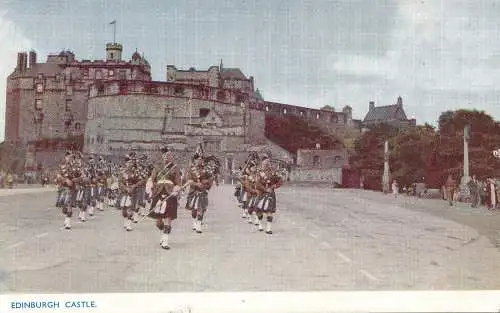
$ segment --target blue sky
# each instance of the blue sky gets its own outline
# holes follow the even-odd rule
[[[248,76],[252,75],[266,100],[316,107],[328,104],[340,109],[345,105],[351,105],[355,118],[363,118],[367,111],[369,101],[373,100],[379,105],[393,104],[401,94],[408,117],[416,117],[418,123],[428,122],[434,124],[441,111],[459,108],[476,108],[500,119],[500,40],[500,2],[492,0],[331,0],[233,0],[122,0],[118,1],[78,0],[25,0],[21,1],[3,1],[0,5],[0,56],[3,60],[0,66],[0,138],[3,138],[5,83],[6,77],[15,67],[17,52],[22,49],[36,49],[39,61],[44,61],[47,54],[70,48],[79,59],[105,59],[105,43],[112,40],[111,20],[117,20],[117,40],[124,45],[124,57],[128,59],[137,48],[151,62],[154,80],[165,80],[166,64],[173,64],[180,68],[206,69],[223,59],[225,67],[239,67]]]

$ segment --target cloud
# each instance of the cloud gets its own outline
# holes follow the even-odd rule
[[[11,20],[6,17],[6,11],[0,11],[0,42],[2,43],[0,46],[0,60],[3,60],[0,64],[0,137],[0,141],[3,141],[5,128],[5,112],[6,90],[7,76],[11,74],[17,63],[17,53],[23,50],[27,50],[31,48],[31,43],[16,26]]]
[[[419,120],[435,121],[442,111],[464,107],[481,109],[500,120],[500,107],[498,103],[498,90],[500,86],[500,78],[497,69],[500,64],[500,43],[498,39],[500,34],[500,13],[494,1],[470,1],[460,0],[446,1],[403,0],[398,2],[398,9],[392,20],[392,30],[389,34],[388,50],[375,56],[355,53],[336,53],[330,55],[325,64],[330,71],[325,77],[337,78],[335,88],[326,93],[326,97],[348,102],[352,105],[356,116],[362,117],[367,108],[368,100],[375,100],[380,105],[393,104],[398,94],[402,95],[405,101],[408,115],[416,115]],[[347,76],[351,79],[338,79]]]

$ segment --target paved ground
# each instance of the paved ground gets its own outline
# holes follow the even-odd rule
[[[181,209],[171,237],[172,250],[166,251],[159,248],[160,236],[152,220],[147,219],[138,224],[133,232],[124,232],[119,211],[110,208],[86,223],[74,222],[72,231],[62,230],[63,217],[53,206],[56,194],[49,189],[36,189],[26,194],[4,195],[0,200],[0,292],[162,292],[185,291],[290,291],[325,290],[500,289],[500,251],[493,246],[490,238],[471,227],[437,216],[437,212],[449,210],[443,202],[431,200],[401,199],[396,200],[378,193],[356,190],[334,190],[314,188],[284,188],[278,193],[279,209],[272,236],[261,233],[241,219],[232,196],[233,189],[229,185],[212,190],[205,233],[192,233],[190,216]],[[487,219],[497,219],[498,215],[489,215]]]

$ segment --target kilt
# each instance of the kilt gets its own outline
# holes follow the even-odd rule
[[[194,191],[190,197],[189,196],[185,207],[191,210],[205,210],[208,206],[208,192],[206,191]]]
[[[85,209],[89,201],[89,192],[86,191],[89,190],[85,187],[80,187],[76,189],[75,189],[72,197],[74,202],[77,207],[81,209]]]
[[[257,198],[255,206],[256,206],[256,208],[259,212],[270,213],[275,213],[276,211],[276,199],[274,191],[271,192],[267,193],[266,193],[261,196]]]
[[[65,191],[63,188],[59,188],[57,192],[56,203],[56,207],[62,207],[64,203]]]
[[[98,195],[97,194],[97,187],[95,186],[87,186],[86,188],[85,186],[85,190],[84,199],[85,197],[84,203],[91,206],[96,206],[97,202]]]
[[[119,206],[122,209],[135,209],[137,204],[137,193],[138,192],[134,191],[130,194],[124,193],[123,192],[120,199]]]
[[[135,192],[136,194],[137,202],[136,202],[138,206],[144,207],[145,205],[146,198],[145,193],[145,187],[143,186],[136,188]]]
[[[239,201],[244,202],[248,202],[250,197],[249,198],[249,193],[246,191],[242,190],[242,192],[240,194],[240,198],[241,200]]]
[[[257,196],[252,195],[248,195],[247,203],[247,207],[249,211],[253,211],[256,210],[256,206],[258,198],[257,197]]]
[[[58,192],[58,196],[56,204],[56,207],[72,207],[74,206],[75,194],[76,194],[74,190],[67,188],[63,188]]]
[[[97,201],[102,202],[104,201],[104,197],[106,196],[106,187],[103,185],[99,185],[96,187],[97,197]]]
[[[151,212],[148,215],[149,217],[157,219],[158,218],[169,218],[173,220],[177,219],[178,199],[176,196],[170,197],[165,201],[161,201],[161,194],[159,195],[155,195],[152,200]]]

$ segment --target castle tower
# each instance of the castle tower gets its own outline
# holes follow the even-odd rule
[[[107,55],[106,60],[108,61],[117,62],[121,61],[123,48],[121,44],[117,43],[107,43],[106,46],[106,53]]]
[[[34,67],[37,63],[37,55],[35,51],[33,50],[32,49],[29,53],[29,68],[30,68]]]

